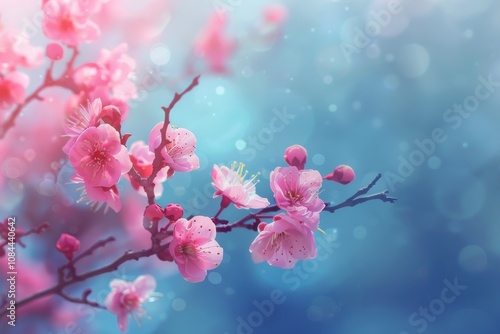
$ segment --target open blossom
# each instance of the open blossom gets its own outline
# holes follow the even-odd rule
[[[110,294],[106,297],[105,304],[109,311],[117,315],[118,325],[119,329],[123,332],[126,332],[128,327],[128,315],[131,314],[136,319],[143,317],[146,314],[141,305],[148,300],[156,288],[156,282],[153,276],[147,275],[141,275],[132,282],[128,282],[120,279],[115,279],[110,282],[110,286],[111,290]]]
[[[77,139],[69,154],[69,160],[76,172],[83,178],[85,182],[92,186],[113,187],[119,180],[121,175],[129,171],[132,166],[126,147],[121,144],[119,133],[110,124],[102,124],[97,127],[91,127],[85,130]]]
[[[121,210],[121,203],[118,189],[116,185],[110,187],[96,186],[92,186],[87,183],[85,183],[83,178],[76,174],[71,177],[71,182],[79,184],[83,184],[83,186],[78,189],[82,191],[80,199],[77,201],[78,203],[83,202],[90,204],[91,209],[95,211],[99,210],[104,204],[105,206],[104,213],[110,207],[113,211],[118,212]]]
[[[147,178],[153,173],[153,162],[155,157],[154,153],[150,151],[148,146],[142,141],[136,141],[130,146],[129,155],[134,168],[142,178]],[[155,187],[154,192],[156,197],[162,196],[163,191],[163,187],[162,183],[167,180],[169,168],[168,166],[161,169],[156,176],[154,180]],[[141,195],[146,196],[144,189],[132,178],[128,178],[133,188]]]
[[[263,208],[269,205],[269,201],[265,198],[258,196],[255,189],[256,179],[257,175],[253,175],[250,179],[246,180],[245,179],[247,172],[243,172],[244,164],[240,163],[240,164],[233,163],[230,169],[225,166],[214,165],[212,171],[212,184],[216,190],[214,197],[222,196],[234,204],[238,208],[254,209]]]
[[[169,250],[177,265],[182,276],[189,282],[199,282],[203,281],[207,274],[207,270],[215,269],[221,263],[223,255],[223,250],[215,240],[216,232],[216,227],[210,218],[202,216],[196,216],[188,220],[182,218],[175,222],[173,236],[173,240],[169,246]]]
[[[70,138],[63,148],[64,153],[68,154],[79,136],[82,132],[90,127],[96,127],[99,123],[99,116],[102,110],[102,104],[100,99],[96,99],[91,102],[89,100],[87,103],[87,107],[81,106],[78,110],[68,117],[67,123],[64,129],[66,135]]]
[[[225,35],[224,29],[227,22],[227,18],[225,14],[221,12],[215,12],[209,21],[208,25],[198,38],[195,44],[195,52],[207,61],[210,70],[216,73],[222,73],[226,72],[227,62],[234,52],[236,47],[236,43]]]
[[[81,43],[91,41],[97,39],[100,34],[99,28],[89,17],[89,13],[83,9],[77,1],[63,0],[50,0],[43,3],[42,7],[44,14],[42,26],[44,34],[49,38],[66,44],[70,46],[76,46]]]
[[[288,269],[293,268],[298,260],[303,260],[315,257],[317,252],[314,240],[313,232],[307,227],[301,225],[291,217],[285,214],[276,215],[273,222],[266,225],[253,242],[250,247],[253,261],[256,263],[267,261],[270,265]]]
[[[193,133],[186,129],[180,128],[175,129],[169,124],[166,130],[166,138],[168,141],[167,145],[160,151],[164,159],[164,164],[171,168],[173,171],[188,172],[199,168],[199,160],[195,153],[196,143],[196,139]],[[152,130],[149,136],[149,149],[153,152],[161,144],[161,129],[163,126],[164,122],[159,122]]]
[[[300,221],[304,222],[314,229],[317,225],[318,221],[318,214],[324,209],[325,205],[323,201],[318,197],[319,191],[322,185],[322,178],[319,172],[314,170],[299,170],[294,166],[289,167],[277,167],[270,175],[270,182],[271,188],[274,193],[274,197],[278,206],[287,211],[289,215]]]
[[[0,110],[4,109],[8,109],[14,105],[24,102],[26,94],[26,89],[29,83],[29,78],[26,74],[18,72],[10,72],[4,76],[0,75]]]

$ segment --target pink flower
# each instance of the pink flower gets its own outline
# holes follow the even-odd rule
[[[253,175],[251,179],[245,180],[247,172],[243,172],[244,164],[240,163],[239,165],[233,163],[230,170],[227,166],[218,167],[220,166],[214,164],[212,171],[212,184],[216,190],[214,197],[222,196],[234,204],[238,208],[252,209],[263,208],[270,204],[266,198],[261,197],[256,194],[255,184],[257,183],[255,180],[258,174],[257,175]]]
[[[175,223],[174,228],[173,240],[169,247],[170,252],[179,268],[181,274],[188,282],[199,282],[203,281],[207,274],[207,270],[215,269],[221,263],[223,255],[223,250],[215,240],[216,232],[216,227],[210,218],[202,216],[196,216],[188,220],[181,218]]]
[[[193,133],[186,129],[182,128],[173,129],[170,124],[169,124],[166,130],[166,139],[169,141],[166,146],[162,149],[161,153],[164,159],[164,164],[168,166],[175,171],[184,172],[188,172],[199,168],[199,158],[194,154],[196,146],[196,139]],[[160,121],[152,130],[149,136],[149,149],[153,152],[161,144],[161,129],[164,123]]]
[[[120,279],[115,279],[110,282],[110,286],[111,290],[110,294],[106,297],[105,304],[109,311],[117,315],[118,325],[119,329],[123,332],[127,332],[128,322],[128,314],[132,314],[133,318],[139,318],[144,316],[145,314],[142,304],[146,302],[153,293],[156,287],[156,282],[153,276],[147,275],[141,275],[132,282],[128,282]]]
[[[341,165],[337,167],[336,167],[333,172],[325,176],[324,179],[337,182],[346,185],[353,181],[355,177],[355,173],[353,169],[349,166],[345,165]]]
[[[250,246],[253,261],[256,263],[267,261],[270,265],[288,269],[293,268],[297,261],[316,257],[316,248],[313,233],[310,229],[301,225],[291,217],[284,214],[280,214],[274,217],[274,223],[266,224],[255,239]]]
[[[26,74],[18,72],[10,72],[4,76],[0,75],[0,110],[4,109],[8,109],[15,104],[23,103],[26,95],[26,89],[29,83],[29,78]]]
[[[87,129],[79,136],[69,154],[69,160],[75,170],[84,180],[87,185],[94,186],[111,187],[118,183],[121,175],[129,171],[132,166],[126,147],[121,144],[119,133],[113,127],[108,124],[102,124],[97,127],[91,127]]]
[[[97,25],[89,19],[89,13],[82,9],[76,1],[62,0],[52,0],[43,2],[42,8],[44,13],[42,25],[44,33],[48,38],[64,43],[70,46],[76,46],[83,42],[88,42],[96,39],[100,36],[100,31]]]
[[[149,151],[149,147],[142,141],[136,141],[130,146],[129,155],[134,168],[137,172],[142,178],[148,178],[153,171],[153,163],[155,156],[153,152]],[[170,167],[163,167],[158,173],[154,180],[155,186],[154,190],[155,196],[160,197],[163,191],[163,182],[167,180],[168,172]],[[138,191],[139,194],[146,196],[144,189],[132,178],[128,178],[132,185],[134,189]]]
[[[324,202],[318,197],[319,191],[322,185],[322,178],[319,172],[314,170],[299,170],[293,166],[291,167],[277,167],[270,175],[270,184],[271,188],[274,193],[274,197],[278,206],[287,211],[289,215],[296,219],[305,223],[313,229],[317,228],[319,214],[325,206]]]
[[[78,110],[68,117],[68,120],[64,130],[65,130],[66,136],[70,137],[69,141],[65,145],[63,148],[64,153],[68,154],[73,147],[77,139],[81,133],[90,127],[96,127],[99,123],[99,116],[102,110],[102,104],[100,99],[96,99],[91,102],[89,100],[87,103],[87,108],[81,106]]]
[[[62,233],[56,244],[56,246],[57,250],[64,254],[70,262],[73,258],[73,254],[79,249],[80,245],[80,241],[76,238],[75,237],[68,234]]]
[[[286,161],[288,165],[297,167],[300,170],[304,169],[307,159],[307,150],[303,147],[300,145],[292,145],[285,150],[284,160]]]
[[[218,73],[225,73],[228,60],[234,52],[236,45],[234,41],[225,36],[224,29],[227,20],[226,15],[221,12],[217,12],[212,15],[208,25],[198,38],[194,47],[196,53],[207,61],[211,71]]]
[[[29,39],[23,32],[16,32],[2,28],[0,22],[0,68],[11,70],[15,70],[17,66],[20,66],[28,68],[32,68],[37,67],[43,63],[43,48],[33,46],[29,43]]]
[[[126,43],[122,43],[112,50],[106,49],[102,49],[99,54],[97,62],[98,65],[106,69],[109,75],[111,86],[127,81],[129,76],[136,66],[135,60],[125,54],[127,53],[128,47]]]
[[[88,204],[90,204],[92,210],[97,211],[105,204],[104,212],[107,212],[109,206],[113,211],[118,212],[121,210],[121,203],[118,188],[114,185],[110,187],[92,186],[84,182],[84,178],[76,174],[71,177],[71,181],[75,183],[83,184],[83,186],[78,189],[82,191],[80,199],[77,201],[78,203],[84,201]]]

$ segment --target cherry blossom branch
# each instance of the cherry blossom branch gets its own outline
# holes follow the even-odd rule
[[[181,99],[186,94],[199,84],[200,75],[198,75],[192,79],[192,83],[180,93],[175,93],[173,98],[168,107],[162,107],[164,114],[164,123],[160,131],[161,137],[161,141],[159,145],[154,151],[155,157],[153,161],[153,168],[152,172],[148,178],[142,178],[133,167],[127,174],[142,186],[148,198],[148,204],[154,204],[155,200],[154,188],[155,186],[154,180],[161,169],[165,167],[163,163],[163,157],[161,153],[162,150],[169,142],[166,137],[166,133],[168,126],[170,123],[170,113],[175,106]]]
[[[45,224],[40,225],[39,227],[33,228],[25,232],[23,231],[19,231],[19,230],[16,232],[15,241],[17,243],[22,247],[26,247],[26,245],[22,242],[21,238],[34,234],[38,234],[43,233],[48,227],[49,229],[49,225],[45,223]],[[0,233],[0,237],[4,239],[0,244],[0,249],[1,249],[9,243],[8,237],[2,233]]]
[[[388,196],[388,190],[371,195],[365,196],[379,180],[383,176],[379,173],[366,187],[360,189],[353,195],[343,202],[336,205],[332,202],[325,202],[325,206],[324,210],[332,213],[341,208],[348,207],[352,207],[371,200],[379,200],[386,202],[394,203],[397,199],[393,197]],[[265,213],[277,212],[281,209],[276,205],[272,205],[262,209],[254,213],[251,213],[232,224],[228,224],[226,220],[215,219],[214,222],[217,226],[217,232],[229,232],[234,228],[245,228],[251,230],[257,231],[258,225],[262,222],[261,219],[272,217],[270,216],[262,215]],[[254,221],[249,224],[246,223],[250,221]]]
[[[56,79],[53,78],[52,73],[54,62],[53,60],[45,72],[44,80],[41,85],[32,93],[10,113],[9,117],[0,126],[0,139],[3,139],[8,131],[14,126],[17,118],[25,107],[33,100],[45,100],[40,95],[41,92],[47,88],[56,86],[68,89],[77,94],[78,89],[71,79],[71,75],[73,71],[73,66],[79,53],[78,49],[76,47],[72,47],[73,53],[70,59],[66,65],[65,71]]]
[[[19,309],[25,305],[45,297],[53,295],[58,295],[67,300],[75,303],[86,304],[93,307],[104,308],[100,304],[88,300],[91,290],[89,289],[85,290],[81,298],[72,297],[63,292],[65,288],[79,282],[107,273],[115,271],[125,262],[142,258],[149,257],[157,253],[162,248],[158,246],[143,250],[132,252],[133,251],[128,251],[118,258],[109,264],[97,269],[89,271],[80,275],[76,274],[76,273],[66,280],[59,275],[58,283],[52,287],[42,291],[22,300],[16,302],[16,309]],[[93,253],[97,248],[102,247],[111,241],[111,237],[101,241],[100,241],[93,245],[79,256],[78,260]],[[5,316],[7,312],[6,308],[0,313],[0,317]],[[63,266],[64,268],[67,264]]]

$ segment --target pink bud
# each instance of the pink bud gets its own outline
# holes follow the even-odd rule
[[[121,115],[120,111],[116,106],[112,105],[106,105],[102,110],[100,114],[102,121],[108,124],[109,124],[119,131],[121,127]]]
[[[164,215],[163,209],[157,204],[152,204],[147,206],[144,213],[144,217],[150,221],[156,222],[162,219]]]
[[[47,45],[46,50],[46,56],[50,59],[54,61],[56,61],[62,59],[64,55],[64,51],[62,47],[62,46],[57,43],[51,43]]]
[[[56,249],[65,255],[70,262],[73,258],[73,254],[79,249],[80,245],[80,241],[76,238],[75,237],[68,234],[62,233],[56,244]]]
[[[295,166],[296,167],[300,170],[304,169],[307,158],[307,150],[303,147],[299,145],[292,145],[286,149],[284,157],[285,161],[291,166]]]
[[[264,230],[267,225],[266,223],[262,222],[260,223],[259,223],[258,227],[258,231],[261,232]]]
[[[355,173],[353,169],[349,166],[345,165],[340,165],[334,169],[333,173],[331,173],[325,176],[324,179],[334,181],[340,183],[344,185],[348,184],[353,181],[355,177]]]
[[[184,213],[182,206],[178,204],[171,203],[166,206],[165,211],[165,217],[170,220],[168,221],[174,222],[181,218],[183,218],[182,217]]]

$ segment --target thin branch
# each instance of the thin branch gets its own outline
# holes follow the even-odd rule
[[[42,91],[49,87],[57,86],[68,89],[76,93],[78,90],[71,78],[71,75],[73,71],[73,66],[79,53],[77,48],[73,46],[73,54],[66,66],[65,70],[58,79],[53,79],[52,75],[53,63],[52,61],[46,71],[44,79],[42,83],[35,91],[25,98],[25,100],[21,103],[12,111],[7,119],[0,126],[0,139],[3,139],[8,131],[14,126],[17,118],[25,107],[33,100],[45,100],[39,95]]]
[[[343,202],[336,205],[331,202],[325,202],[325,207],[323,210],[332,213],[341,208],[348,207],[352,207],[365,202],[373,200],[379,200],[386,202],[394,203],[397,199],[396,198],[387,196],[388,190],[378,193],[372,195],[364,196],[363,195],[367,194],[380,179],[382,175],[380,173],[365,187],[360,189],[353,195]],[[276,212],[281,209],[276,205],[272,205],[262,209],[254,213],[250,213],[235,223],[216,227],[218,232],[228,232],[235,228],[244,228],[256,231],[260,222],[260,218],[268,218],[272,216],[265,216],[262,214],[267,213]],[[246,223],[250,221],[254,221],[250,224]]]

